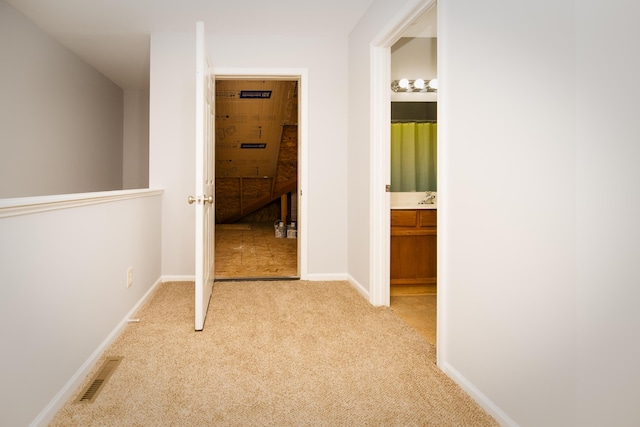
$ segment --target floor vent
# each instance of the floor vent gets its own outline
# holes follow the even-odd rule
[[[115,370],[123,358],[121,357],[109,357],[104,363],[77,399],[76,403],[86,402],[90,403],[94,401],[103,386]]]

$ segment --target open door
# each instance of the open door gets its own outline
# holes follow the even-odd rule
[[[196,133],[195,150],[196,154],[195,195],[189,198],[189,203],[195,203],[196,212],[195,241],[195,330],[203,330],[207,310],[212,293],[214,276],[215,208],[215,175],[214,171],[215,159],[214,135],[213,130],[214,123],[215,93],[215,79],[210,73],[210,68],[206,56],[204,23],[199,21],[196,25]]]

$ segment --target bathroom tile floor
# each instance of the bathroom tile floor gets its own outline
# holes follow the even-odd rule
[[[297,239],[287,238],[276,238],[273,224],[255,223],[240,223],[236,224],[217,224],[215,231],[215,279],[268,278],[285,278],[298,276],[297,264]]]
[[[401,295],[391,296],[390,302],[390,306],[392,310],[410,326],[416,330],[421,335],[430,343],[435,346],[436,344],[436,320],[437,294],[426,294],[424,295]]]

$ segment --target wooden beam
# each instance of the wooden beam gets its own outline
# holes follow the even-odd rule
[[[281,202],[281,220],[285,222],[286,225],[287,223],[287,218],[288,206],[287,208],[288,196],[287,198],[288,193],[284,193],[286,194],[282,194],[280,198]]]

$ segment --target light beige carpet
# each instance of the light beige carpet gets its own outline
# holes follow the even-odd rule
[[[193,283],[162,283],[137,315],[141,322],[130,324],[103,356],[124,356],[122,361],[93,403],[67,403],[51,422],[53,426],[437,426],[497,426],[496,422],[436,367],[434,348],[389,309],[372,306],[345,282],[266,281],[262,282],[219,282],[215,284],[204,331],[193,331]]]

